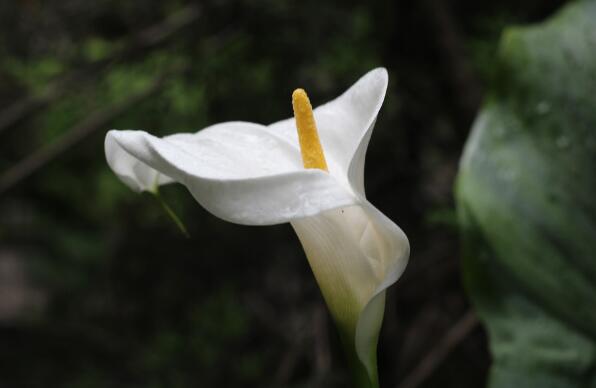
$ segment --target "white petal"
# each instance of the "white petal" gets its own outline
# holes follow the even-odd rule
[[[339,327],[350,335],[357,354],[371,376],[375,373],[376,343],[383,315],[385,289],[397,280],[405,268],[409,254],[409,243],[402,230],[368,202],[363,202],[358,205],[327,211],[314,217],[293,221],[292,224],[303,246],[315,276],[331,312]]]
[[[250,123],[234,122],[220,124],[207,128],[195,134],[178,134],[161,139],[141,131],[109,131],[105,144],[117,143],[126,156],[119,158],[121,171],[129,171],[136,162],[152,171],[156,171],[186,186],[198,202],[215,215],[231,222],[256,225],[280,223],[317,214],[322,211],[352,204],[357,200],[351,191],[338,183],[330,174],[319,170],[304,170],[298,150],[283,140],[272,136],[262,126]],[[127,176],[117,172],[121,178]]]
[[[376,120],[371,123],[371,124],[363,136],[355,152],[349,165],[347,176],[349,182],[353,190],[358,193],[363,197],[365,197],[364,177],[365,163],[365,159],[367,150],[372,133]]]
[[[162,174],[143,163],[126,152],[115,140],[113,136],[106,136],[105,143],[105,149],[106,159],[110,167],[116,174],[128,187],[137,192],[144,191],[154,191],[157,186],[173,182],[172,179]]]
[[[377,68],[364,75],[350,88],[343,94],[334,100],[315,109],[314,114],[322,144],[329,165],[330,173],[347,182],[349,169],[357,152],[363,154],[358,157],[358,166],[353,167],[354,170],[363,169],[365,152],[375,120],[383,102],[388,82],[387,71],[383,68]],[[294,119],[290,118],[270,125],[267,129],[270,133],[294,145],[298,145],[297,134]],[[355,173],[354,179],[361,179]],[[355,184],[359,187],[364,185]]]

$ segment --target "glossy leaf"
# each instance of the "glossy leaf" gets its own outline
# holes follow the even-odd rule
[[[464,152],[456,189],[460,220],[464,238],[464,279],[474,304],[489,333],[493,364],[489,379],[489,387],[596,387],[596,0],[586,0],[571,4],[540,25],[507,29],[503,35],[498,57],[498,72],[482,110],[477,118]]]

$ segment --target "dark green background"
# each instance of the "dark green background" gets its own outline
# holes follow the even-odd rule
[[[15,118],[0,131],[0,317],[0,387],[345,387],[347,375],[336,335],[296,237],[289,226],[247,227],[222,222],[199,207],[182,186],[165,187],[162,194],[186,224],[192,239],[184,239],[151,196],[134,194],[116,179],[104,161],[103,138],[108,128],[144,129],[158,135],[195,130],[220,121],[241,120],[269,123],[291,115],[290,95],[295,86],[307,89],[315,106],[336,96],[372,67],[387,66],[390,76],[389,90],[371,142],[366,169],[366,184],[369,200],[402,227],[410,239],[413,254],[405,275],[390,291],[379,351],[381,386],[392,387],[404,379],[469,307],[459,278],[459,252],[452,188],[462,148],[487,86],[496,75],[497,41],[505,25],[537,22],[552,14],[563,1],[328,1],[150,1],[22,0],[0,2],[0,121]],[[422,385],[426,387],[483,387],[489,363],[485,334],[477,327]],[[193,22],[169,32],[162,20],[191,4],[199,14]],[[87,129],[87,133],[46,161],[49,144]],[[27,157],[40,167],[14,184],[8,179]],[[149,44],[136,35],[154,25],[153,36],[168,35]],[[17,104],[28,107],[20,116],[14,114]],[[106,119],[94,127],[97,113]]]

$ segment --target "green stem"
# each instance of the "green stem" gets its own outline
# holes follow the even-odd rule
[[[164,211],[175,224],[183,235],[187,238],[191,238],[184,224],[171,208],[164,200],[160,193],[158,188],[157,188],[152,192]]]
[[[378,374],[376,369],[373,375],[369,375],[368,371],[364,365],[360,360],[355,350],[355,346],[353,338],[352,330],[345,331],[340,330],[340,338],[344,348],[347,358],[348,366],[351,372],[353,381],[352,388],[379,388]],[[374,363],[376,366],[376,359]]]
[[[362,363],[357,357],[354,351],[352,359],[350,362],[350,369],[351,369],[354,381],[354,388],[379,388],[378,376],[375,370],[374,375],[370,376]]]

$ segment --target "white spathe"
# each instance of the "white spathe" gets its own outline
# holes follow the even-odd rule
[[[290,222],[298,235],[328,306],[341,330],[350,334],[354,349],[372,379],[376,379],[376,344],[384,309],[385,289],[397,280],[405,268],[409,255],[409,243],[403,231],[366,200],[364,188],[364,169],[365,155],[374,124],[385,95],[388,79],[387,70],[380,68],[369,72],[338,98],[315,109],[314,114],[329,170],[305,169],[302,164],[295,122],[293,117],[267,126],[245,122],[230,122],[213,125],[196,133],[184,133],[158,138],[143,131],[109,131],[104,142],[108,164],[124,183],[136,191],[154,191],[157,185],[178,182],[186,186],[198,202],[213,214],[227,221],[250,225],[264,225]]]

